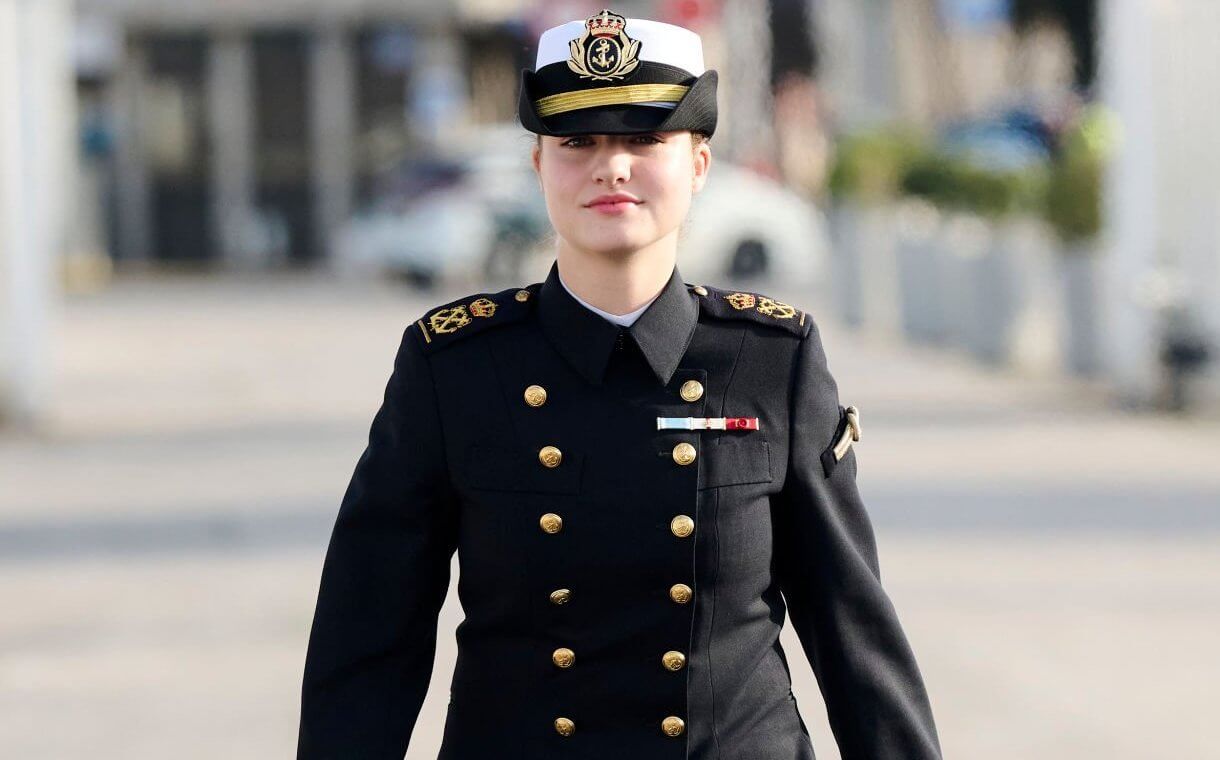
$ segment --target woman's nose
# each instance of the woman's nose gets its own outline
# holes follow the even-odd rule
[[[630,176],[630,156],[626,152],[612,149],[599,156],[594,171],[594,180],[600,183],[616,184],[626,181]]]

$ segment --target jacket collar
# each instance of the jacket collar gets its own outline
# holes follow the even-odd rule
[[[630,327],[623,328],[603,318],[576,301],[559,280],[557,260],[539,290],[539,318],[543,332],[565,359],[592,385],[601,385],[619,330],[625,329],[635,341],[661,384],[667,384],[686,352],[694,332],[698,316],[698,301],[687,289],[676,266],[662,291]]]

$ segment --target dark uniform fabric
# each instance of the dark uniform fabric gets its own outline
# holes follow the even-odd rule
[[[873,530],[857,490],[854,446],[840,459],[825,457],[848,424],[814,321],[806,312],[764,296],[684,284],[676,267],[665,289],[630,328],[621,328],[580,305],[562,286],[554,265],[544,283],[456,300],[425,315],[405,330],[380,409],[339,511],[326,558],[305,667],[298,758],[402,758],[433,670],[437,623],[456,549],[461,567],[457,591],[464,613],[440,760],[813,760],[814,751],[792,693],[788,663],[778,637],[789,614],[822,688],[835,737],[845,760],[918,760],[941,757],[929,702],[913,655],[880,580]],[[758,417],[757,430],[657,430],[657,417]],[[548,446],[559,450],[545,465],[539,454]]]

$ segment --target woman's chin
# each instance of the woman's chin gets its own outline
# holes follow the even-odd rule
[[[636,251],[646,246],[649,241],[630,235],[618,236],[608,235],[578,242],[578,247],[593,254],[607,256],[626,254]]]

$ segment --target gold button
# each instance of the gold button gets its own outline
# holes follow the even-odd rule
[[[663,666],[670,671],[676,671],[680,670],[684,667],[686,660],[685,655],[678,651],[671,650],[664,653],[662,660]]]
[[[552,657],[553,663],[560,668],[566,668],[571,667],[574,663],[575,655],[572,649],[560,647],[554,650]]]
[[[679,583],[671,586],[669,593],[670,597],[674,602],[682,604],[688,603],[691,599],[693,595],[692,589],[686,584]]]
[[[530,296],[530,291],[523,289],[517,291],[515,295],[515,299],[520,302],[524,302],[528,300]]]
[[[540,525],[543,531],[549,534],[554,534],[559,532],[562,528],[563,521],[559,515],[552,513],[547,513],[540,517]]]
[[[669,716],[663,719],[661,726],[663,731],[667,736],[674,737],[681,735],[684,730],[684,721],[680,718],[676,716]]]
[[[670,527],[673,534],[678,537],[683,538],[688,537],[694,531],[694,523],[693,519],[686,515],[677,515],[671,521]]]
[[[555,446],[548,445],[543,447],[539,452],[538,457],[541,463],[548,468],[553,468],[558,466],[562,460],[562,452]]]
[[[688,465],[695,461],[697,451],[694,446],[686,442],[681,442],[674,446],[672,453],[673,460],[680,465]]]
[[[692,402],[699,400],[703,396],[704,388],[700,382],[696,380],[689,380],[684,382],[680,389],[680,395],[685,401]]]
[[[573,721],[565,717],[559,717],[554,720],[555,731],[563,736],[570,736],[574,733],[575,725]]]
[[[532,407],[538,407],[544,404],[547,398],[547,391],[541,385],[532,384],[525,389],[524,394],[525,402]]]
[[[551,602],[557,605],[561,605],[567,603],[571,597],[571,591],[565,588],[561,588],[551,592],[550,597]]]
[[[697,294],[701,296],[707,296],[708,292],[706,288],[701,285],[693,287],[693,291]]]

